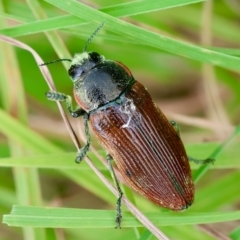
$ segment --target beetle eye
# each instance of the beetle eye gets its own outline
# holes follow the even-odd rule
[[[69,76],[74,80],[78,79],[84,72],[82,68],[80,66],[74,65],[73,66],[72,65],[68,71]]]
[[[94,61],[92,62],[97,63],[100,59],[100,55],[96,52],[93,52],[89,53],[89,54],[91,61]]]

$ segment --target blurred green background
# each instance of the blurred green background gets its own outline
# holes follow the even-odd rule
[[[131,70],[136,80],[145,85],[156,103],[169,118],[178,122],[181,128],[181,135],[189,155],[198,158],[205,158],[212,154],[217,160],[215,164],[205,169],[195,165],[191,165],[196,182],[196,195],[194,205],[182,214],[182,224],[186,213],[227,212],[237,213],[240,206],[239,187],[240,173],[238,125],[240,120],[240,85],[239,74],[240,60],[239,39],[240,3],[236,0],[203,1],[177,0],[168,2],[148,0],[135,2],[98,0],[100,1],[82,1],[82,3],[116,17],[112,22],[106,17],[106,24],[88,46],[88,51],[96,51],[108,58],[122,62]],[[13,47],[7,43],[0,42],[1,75],[0,80],[0,174],[1,178],[0,191],[0,215],[10,214],[13,205],[59,207],[86,209],[101,209],[114,210],[116,199],[86,164],[77,165],[73,162],[76,150],[61,118],[56,104],[47,100],[44,95],[48,88],[36,62],[30,53],[22,49]],[[88,12],[79,12],[78,17],[71,17],[72,0],[60,1],[61,10],[55,0],[42,1],[26,0],[3,0],[0,4],[0,34],[15,38],[33,48],[42,58],[45,63],[60,58],[68,58],[81,51],[89,37],[99,25],[101,16],[96,12],[96,19],[88,20]],[[80,239],[156,239],[153,235],[144,228],[124,227],[120,230],[115,230],[113,226],[101,228],[96,224],[95,228],[64,228],[46,229],[11,227],[0,223],[0,239],[57,239],[61,240]],[[222,239],[226,237],[233,239],[240,239],[239,220],[232,221],[226,217],[225,222],[200,225],[183,225],[179,224],[160,227],[170,239]],[[49,68],[58,91],[72,95],[72,84],[67,73],[68,62],[50,65]],[[160,216],[168,211],[154,205],[124,186],[125,193],[141,210],[155,213]],[[172,45],[166,39],[166,49],[163,40],[153,46],[148,42],[147,35],[142,35],[143,42],[139,31],[130,32],[130,27],[116,20],[121,19],[148,31],[175,40]],[[190,46],[185,55],[177,45],[182,42],[213,50],[210,54],[205,50],[198,51]],[[109,172],[99,161],[95,155],[91,154],[91,158],[105,176],[111,180]],[[70,120],[82,141],[82,120]],[[101,146],[92,134],[92,145],[104,156]],[[154,41],[154,35],[149,34],[149,41]],[[199,215],[200,223],[206,222]],[[112,24],[118,24],[119,28],[114,28]],[[225,141],[230,144],[221,145]],[[41,18],[50,20],[45,22]]]

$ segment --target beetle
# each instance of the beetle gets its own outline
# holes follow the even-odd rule
[[[73,94],[79,109],[73,110],[71,97],[62,93],[49,91],[45,94],[49,100],[65,102],[69,113],[75,118],[83,116],[87,143],[78,153],[75,162],[80,163],[87,153],[90,146],[90,137],[88,123],[89,121],[93,131],[100,142],[108,152],[107,161],[115,179],[119,193],[117,204],[116,228],[120,226],[122,216],[121,211],[121,199],[123,194],[120,188],[111,163],[113,158],[119,170],[126,182],[135,190],[153,202],[163,207],[176,211],[180,211],[186,209],[192,205],[194,198],[194,186],[188,157],[180,137],[179,128],[176,122],[168,120],[152,99],[146,88],[142,84],[135,80],[130,70],[120,62],[106,59],[105,57],[96,52],[86,52],[86,46],[101,27],[101,25],[93,34],[88,41],[82,53],[75,54],[74,59],[60,59],[53,62],[41,64],[44,65],[60,61],[71,61],[68,73],[73,83]],[[207,163],[212,162],[212,159],[196,160],[199,163]]]

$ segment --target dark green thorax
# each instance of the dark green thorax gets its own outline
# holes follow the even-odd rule
[[[74,84],[74,92],[75,98],[79,105],[87,112],[94,110],[116,99],[135,81],[130,71],[122,64],[111,60],[107,60],[102,56],[95,52],[88,53],[84,52],[84,53],[75,55],[73,59],[69,70],[69,74]]]

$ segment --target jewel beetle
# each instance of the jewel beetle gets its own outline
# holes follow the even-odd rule
[[[154,102],[146,89],[142,84],[135,80],[130,70],[120,62],[106,59],[105,57],[96,52],[87,52],[86,48],[88,44],[93,37],[102,26],[102,24],[93,34],[89,39],[82,53],[76,54],[73,59],[60,59],[53,62],[41,64],[44,65],[61,61],[71,61],[68,73],[74,85],[73,93],[79,108],[74,111],[72,106],[71,97],[62,93],[49,91],[45,94],[49,100],[65,102],[68,110],[73,117],[78,117],[83,116],[87,143],[78,153],[76,159],[77,163],[81,162],[88,151],[90,146],[90,137],[88,123],[89,122],[97,138],[107,151],[108,155],[107,160],[116,182],[119,193],[119,198],[117,202],[117,215],[116,219],[117,227],[120,227],[121,219],[121,203],[122,193],[115,175],[111,162],[112,158],[115,162],[117,167],[129,186],[153,202],[163,207],[176,211],[180,211],[190,207],[194,199],[194,186],[189,161],[195,159],[189,159],[180,137],[178,125],[173,121],[169,121]],[[212,162],[212,159],[196,160],[196,162],[205,163]]]

